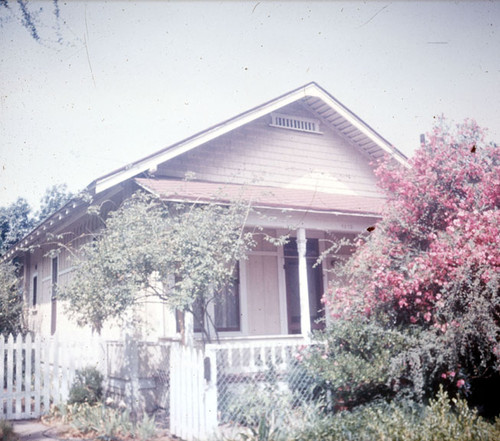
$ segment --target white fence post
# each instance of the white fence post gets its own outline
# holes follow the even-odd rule
[[[41,413],[41,351],[41,344],[40,337],[38,334],[35,338],[34,355],[35,376],[34,393],[34,412],[32,416],[35,417],[39,416]]]
[[[25,365],[24,381],[25,389],[24,402],[25,408],[24,413],[24,417],[30,417],[32,414],[32,404],[31,400],[32,394],[32,339],[31,334],[27,334],[25,341],[25,357],[24,355]]]
[[[13,361],[14,343],[14,339],[11,333],[8,338],[7,345],[7,398],[6,402],[7,406],[7,410],[6,415],[7,419],[12,418],[13,414],[13,383],[14,379],[13,372]]]
[[[205,412],[204,416],[207,435],[213,435],[217,429],[218,425],[217,409],[218,411],[217,390],[217,366],[216,351],[207,345],[205,352],[204,369],[208,370],[207,374],[208,374],[205,396]]]

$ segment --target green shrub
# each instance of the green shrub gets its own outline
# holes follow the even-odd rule
[[[75,404],[70,404],[59,406],[53,406],[49,415],[44,417],[43,420],[49,423],[63,422],[64,424],[68,424],[80,434],[79,437],[84,437],[104,441],[114,441],[133,438],[142,441],[146,441],[151,439],[155,436],[157,431],[155,418],[144,414],[143,418],[135,424],[132,420],[130,413],[125,404],[121,401],[117,406],[113,400],[109,399],[104,403],[91,404],[87,403]]]
[[[375,323],[371,323],[365,320],[337,320],[334,325],[314,337],[323,344],[306,347],[298,357],[308,373],[323,388],[331,391],[337,409],[352,408],[379,398],[395,397],[401,390],[414,387],[423,372],[408,364],[403,368],[406,360],[398,360],[398,355],[405,352],[416,342],[409,333],[386,329]]]
[[[149,417],[145,412],[142,421],[138,422],[135,428],[135,433],[137,438],[141,441],[146,441],[150,439],[155,436],[157,431],[156,426],[155,417],[153,416]]]
[[[13,426],[12,425],[9,421],[5,420],[0,420],[0,440],[5,441],[17,441],[18,439],[17,435],[14,432]]]
[[[70,390],[68,403],[71,404],[83,404],[81,403],[95,404],[101,400],[103,395],[103,376],[95,367],[88,367],[76,371],[76,376],[74,381]]]
[[[349,440],[364,441],[493,441],[500,439],[500,418],[491,423],[478,416],[476,411],[469,409],[465,400],[457,399],[450,400],[448,394],[441,389],[435,399],[425,406],[409,400],[389,403],[382,401],[373,402],[369,405],[359,407],[352,411],[346,411],[331,415],[313,414],[303,421],[303,428],[293,434],[289,439],[295,441],[323,440],[328,441],[345,441]]]

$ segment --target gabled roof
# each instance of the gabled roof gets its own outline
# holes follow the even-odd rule
[[[146,157],[114,171],[97,179],[89,185],[88,189],[98,193],[157,166],[162,163],[191,150],[242,126],[295,102],[299,101],[308,108],[326,124],[339,132],[363,151],[374,159],[378,159],[386,153],[390,155],[402,164],[407,165],[407,158],[389,142],[317,84],[312,82],[223,122]]]
[[[317,84],[312,82],[214,126],[137,161],[116,170],[93,181],[86,190],[98,194],[134,177],[136,183],[163,198],[173,200],[177,197],[184,201],[199,201],[220,194],[217,184],[178,181],[177,188],[172,187],[172,181],[139,178],[142,173],[178,156],[242,126],[291,104],[299,102],[325,124],[335,130],[362,151],[374,159],[378,159],[387,153],[403,165],[408,166],[406,156],[357,116]],[[225,191],[234,195],[244,187],[249,192],[247,196],[262,207],[297,210],[350,213],[358,215],[379,215],[383,204],[383,199],[357,196],[334,195],[304,190],[296,190],[273,188],[268,192],[261,185],[257,188],[225,184]],[[10,249],[1,259],[10,258],[39,237],[57,226],[85,204],[75,198],[43,222]],[[179,187],[181,182],[185,187]]]
[[[136,178],[134,181],[145,190],[164,200],[191,203],[206,203],[210,202],[227,203],[234,201],[242,201],[251,203],[252,207],[262,209],[271,209],[328,213],[333,214],[349,214],[375,217],[380,216],[383,207],[386,202],[385,198],[370,197],[325,193],[316,191],[260,186],[179,180],[151,178]]]

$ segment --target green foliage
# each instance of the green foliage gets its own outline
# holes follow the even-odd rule
[[[135,424],[126,406],[122,401],[118,406],[115,406],[113,400],[107,399],[106,403],[97,403],[93,404],[85,403],[78,403],[65,405],[58,407],[53,407],[49,416],[44,418],[49,424],[60,421],[71,426],[82,436],[88,437],[92,435],[92,439],[108,441],[134,438],[144,441],[154,438],[156,436],[157,430],[154,416],[143,415],[142,419]]]
[[[66,184],[59,184],[46,189],[44,196],[40,199],[40,208],[34,215],[32,208],[29,204],[26,199],[20,197],[16,201],[5,207],[0,207],[0,255],[18,242],[41,222],[60,208],[73,196],[67,189]]]
[[[18,288],[19,281],[16,272],[16,268],[12,263],[2,262],[0,264],[0,334],[6,335],[11,334],[16,334],[22,330],[22,296]]]
[[[6,207],[0,207],[0,254],[2,254],[26,235],[34,226],[34,222],[31,216],[31,208],[28,203],[24,198],[18,198],[15,202]]]
[[[257,427],[262,421],[274,416],[277,410],[281,411],[290,408],[293,402],[293,395],[288,391],[279,390],[278,385],[274,383],[263,382],[250,384],[242,390],[238,390],[233,392],[224,391],[224,402],[221,407],[221,421],[225,423],[236,424],[240,424],[249,427]]]
[[[279,390],[276,384],[266,382],[260,384],[254,383],[238,393],[229,394],[225,403],[226,409],[222,416],[222,421],[236,428],[233,434],[226,433],[223,440],[256,441],[287,440],[292,409],[293,397],[289,391]]]
[[[370,401],[378,397],[393,397],[405,390],[409,386],[414,387],[423,375],[420,365],[409,363],[407,359],[399,359],[400,354],[408,351],[419,342],[410,332],[394,329],[387,329],[366,319],[355,319],[353,320],[339,320],[323,332],[317,333],[315,337],[319,344],[305,348],[297,357],[304,366],[323,388],[331,391],[337,407],[350,408]]]
[[[157,431],[156,427],[155,416],[148,416],[145,412],[142,418],[137,424],[135,429],[135,433],[137,438],[142,441],[146,441],[150,439],[155,436]]]
[[[376,400],[367,405],[359,406],[354,411],[345,411],[332,414],[325,413],[319,403],[304,403],[296,409],[275,409],[273,413],[262,413],[262,420],[250,430],[243,428],[237,429],[236,434],[223,438],[227,441],[256,441],[265,440],[282,441],[320,441],[421,441],[494,441],[500,438],[500,418],[493,423],[485,420],[469,408],[464,400],[458,399],[450,400],[448,394],[441,389],[437,396],[427,406],[410,400],[394,401],[390,403],[383,400]]]
[[[478,416],[475,411],[471,411],[464,400],[458,399],[451,402],[447,394],[441,389],[437,396],[427,406],[419,405],[412,401],[393,402],[389,404],[383,401],[374,402],[366,406],[361,406],[351,412],[343,412],[333,415],[317,415],[303,425],[303,429],[289,437],[289,440],[300,441],[316,440],[335,441],[351,440],[364,441],[396,441],[400,440],[411,441],[451,441],[475,441],[479,440],[492,441],[499,439],[500,435],[500,420],[491,423]]]
[[[0,420],[0,440],[5,441],[16,441],[19,439],[17,435],[15,433],[12,425],[9,421],[1,419]]]
[[[37,225],[43,221],[58,210],[71,199],[73,195],[69,192],[66,184],[58,184],[47,188],[45,192],[40,201],[40,209],[36,212],[34,222]]]
[[[119,435],[127,435],[133,432],[133,425],[130,419],[130,415],[127,409],[116,409],[102,404],[90,405],[85,403],[75,408],[71,421],[71,425],[82,434],[94,433],[97,439],[105,441],[117,440]]]
[[[253,235],[242,230],[250,207],[241,203],[233,203],[223,206],[210,203],[197,205],[165,204],[150,196],[139,193],[128,200],[105,220],[105,228],[90,242],[80,250],[75,277],[60,295],[69,302],[69,312],[77,321],[79,325],[90,325],[99,332],[106,320],[123,317],[124,312],[152,297],[162,300],[174,309],[193,312],[196,320],[204,325],[205,337],[210,340],[208,323],[211,318],[206,315],[208,304],[215,301],[217,294],[232,283],[234,266],[238,260],[242,259],[253,245]]]
[[[68,404],[81,404],[86,403],[90,405],[95,404],[101,400],[103,395],[103,376],[95,367],[88,367],[76,371],[76,375],[74,381],[70,390]]]

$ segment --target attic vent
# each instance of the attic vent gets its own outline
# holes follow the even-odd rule
[[[275,127],[305,132],[321,134],[319,127],[319,122],[318,120],[295,116],[275,113],[272,113],[271,116],[272,120],[270,126]]]

